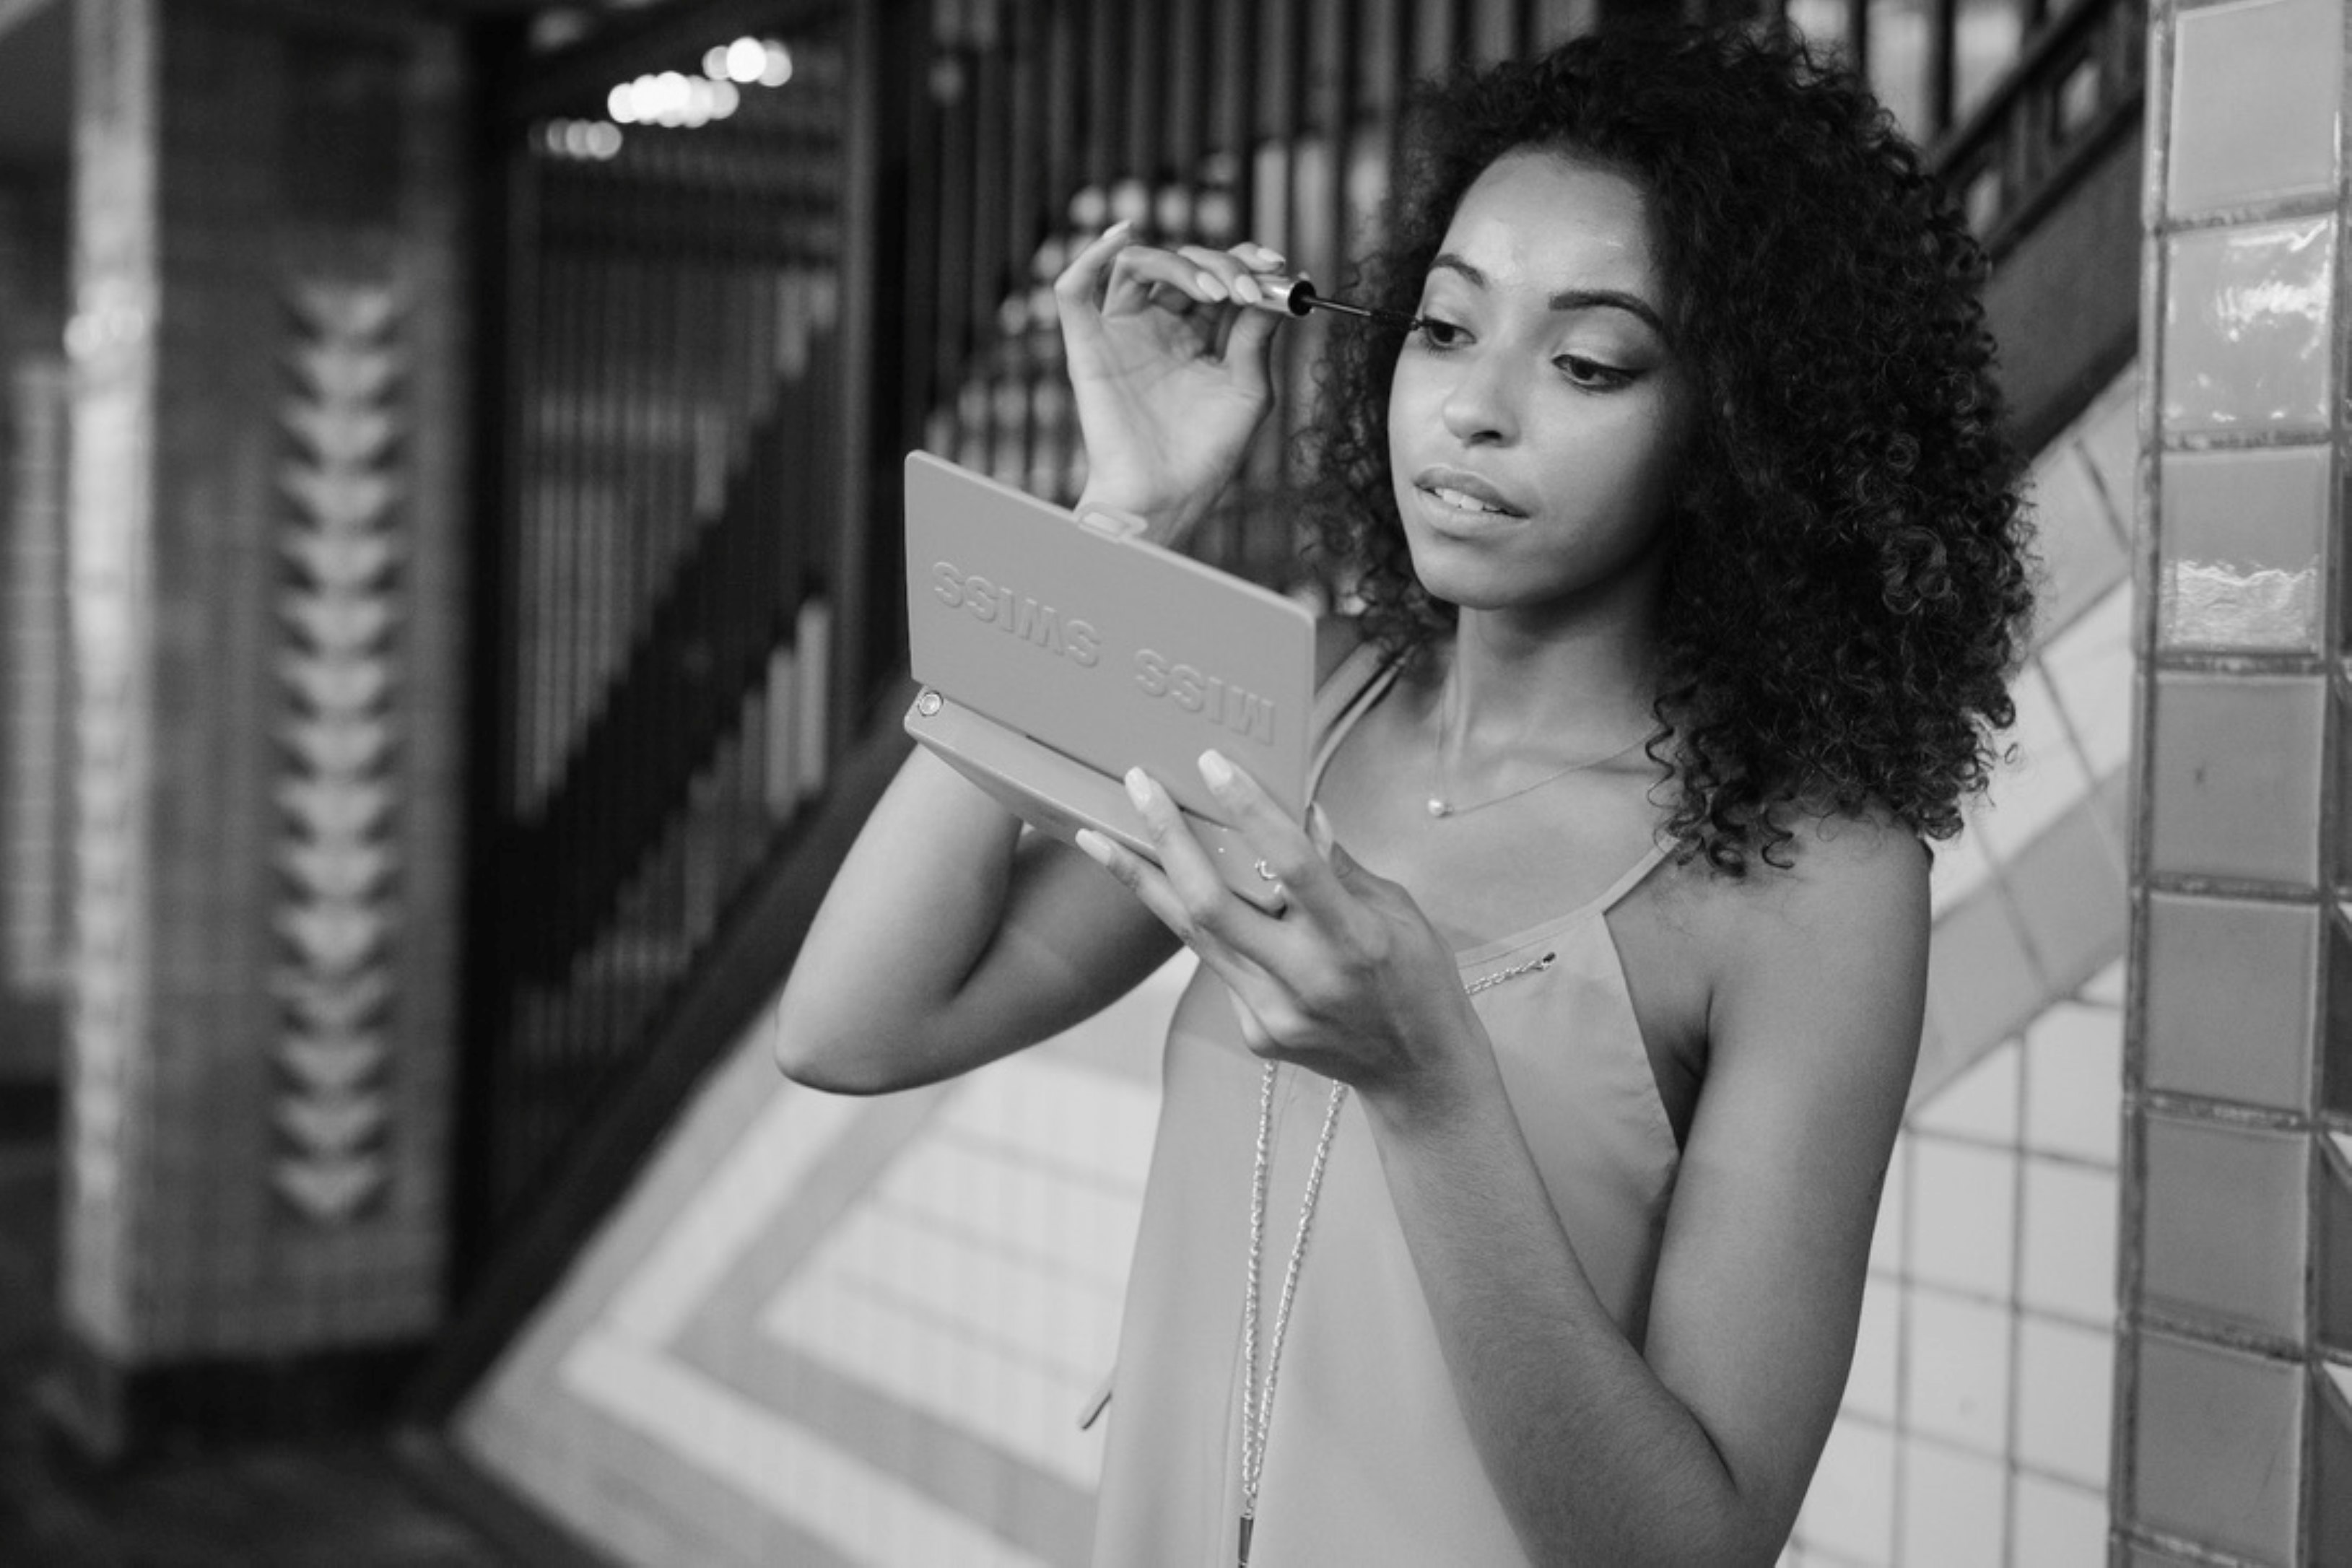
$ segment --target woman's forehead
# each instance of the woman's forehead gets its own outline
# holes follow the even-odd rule
[[[1498,157],[1472,184],[1454,212],[1440,250],[1440,259],[1453,261],[1477,286],[1551,293],[1565,289],[1608,288],[1640,293],[1663,307],[1646,197],[1640,185],[1614,169],[1557,152],[1524,148]]]

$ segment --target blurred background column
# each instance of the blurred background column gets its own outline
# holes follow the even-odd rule
[[[2153,10],[2142,455],[2145,503],[2138,819],[2134,861],[2135,963],[2130,1016],[2116,1506],[2120,1563],[2352,1563],[2352,978],[2343,762],[2346,369],[2344,213],[2345,9],[2335,0],[2242,0],[2229,4],[2159,3]]]
[[[400,9],[214,0],[73,0],[77,173],[71,214],[69,594],[73,819],[61,1311],[68,1339],[56,1409],[86,1446],[110,1455],[165,1428],[279,1427],[374,1405],[440,1312],[454,1043],[462,468],[461,57],[454,36]]]

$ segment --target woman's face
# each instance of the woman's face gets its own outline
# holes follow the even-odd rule
[[[1396,366],[1388,410],[1392,482],[1417,575],[1432,595],[1466,608],[1570,612],[1620,593],[1653,593],[1663,513],[1673,490],[1685,415],[1684,376],[1664,336],[1667,306],[1642,190],[1621,174],[1550,152],[1526,148],[1498,158],[1465,192],[1424,283],[1419,309],[1425,324],[1409,337]]]

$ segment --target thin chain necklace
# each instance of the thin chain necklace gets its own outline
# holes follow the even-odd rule
[[[1247,1568],[1281,1355],[1321,1185],[1349,1088],[1344,1082],[1333,1082],[1310,1164],[1296,1231],[1276,1308],[1262,1379],[1257,1354],[1261,1312],[1261,1268],[1269,1184],[1277,1065],[1269,1061],[1263,1069],[1251,1196],[1249,1254],[1244,1300],[1241,1499],[1237,1546],[1237,1568]],[[1466,984],[1464,990],[1473,994],[1520,975],[1550,968],[1558,954],[1549,950],[1539,957]]]
[[[1449,666],[1440,694],[1438,731],[1432,766],[1433,787],[1424,808],[1433,819],[1443,819],[1466,815],[1524,795],[1575,773],[1591,770],[1621,758],[1645,743],[1646,734],[1607,754],[1570,763],[1530,783],[1497,795],[1463,805],[1451,799],[1444,779],[1444,745],[1454,670]]]
[[[1238,1568],[1246,1568],[1280,1358],[1321,1184],[1349,1086],[1334,1081],[1309,1169],[1297,1227],[1276,1309],[1263,1379],[1259,1377],[1257,1349],[1260,1314],[1261,1278],[1277,1064],[1268,1062],[1262,1076],[1250,1212],[1251,1237],[1244,1312],[1244,1369],[1241,1472],[1242,1491],[1237,1549]]]

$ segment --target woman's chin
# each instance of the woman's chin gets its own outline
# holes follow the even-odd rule
[[[1412,541],[1411,555],[1415,577],[1432,597],[1460,607],[1481,610],[1497,608],[1514,602],[1524,595],[1526,584],[1523,579],[1515,584],[1509,572],[1490,557],[1474,561],[1461,559],[1462,551],[1445,549],[1445,542],[1424,542]]]

